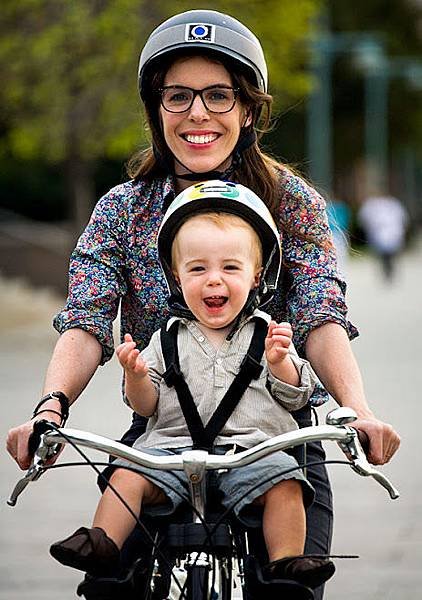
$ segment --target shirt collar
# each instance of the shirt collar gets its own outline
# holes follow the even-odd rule
[[[240,322],[237,329],[239,329],[246,323],[253,319],[260,319],[264,321],[269,324],[271,320],[271,316],[263,311],[255,309],[252,314],[247,317]],[[179,321],[186,324],[190,321],[183,317],[173,316],[167,321],[166,328],[167,332],[175,321]]]

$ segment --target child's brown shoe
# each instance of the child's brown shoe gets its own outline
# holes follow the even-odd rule
[[[119,565],[120,557],[120,551],[112,539],[108,537],[104,530],[98,527],[90,528],[81,527],[75,531],[72,535],[63,540],[52,544],[50,548],[50,554],[57,560],[64,565],[72,567],[88,573],[95,576],[111,577],[116,574]]]
[[[265,569],[266,575],[268,579],[286,579],[293,580],[312,589],[318,587],[332,577],[335,571],[335,567],[333,562],[327,558],[313,555],[301,555],[284,558],[274,561],[268,564]]]

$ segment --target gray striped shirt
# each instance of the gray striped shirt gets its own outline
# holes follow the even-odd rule
[[[273,377],[269,371],[264,356],[261,362],[264,368],[259,378],[253,380],[215,441],[215,445],[236,444],[248,448],[286,431],[297,429],[297,425],[290,412],[300,408],[308,402],[317,379],[308,362],[300,358],[292,346],[291,357],[300,376],[299,387],[292,386]],[[194,321],[180,319],[178,342],[180,366],[198,409],[202,422],[206,425],[237,373],[249,347],[255,324],[248,317],[239,327],[231,338],[227,340],[217,349],[210,343]],[[160,331],[155,331],[149,345],[142,351],[142,355],[149,367],[149,374],[159,396],[156,411],[149,419],[146,431],[134,444],[139,447],[173,448],[190,446],[192,442],[174,387],[168,388],[162,376],[165,370],[160,340]],[[255,311],[253,317],[263,318],[266,322],[270,322],[270,316],[260,311]]]

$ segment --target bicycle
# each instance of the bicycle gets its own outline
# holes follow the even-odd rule
[[[246,465],[273,452],[297,447],[312,441],[336,441],[346,456],[346,461],[325,461],[349,465],[357,474],[373,478],[388,491],[391,499],[399,498],[399,493],[385,476],[368,463],[356,430],[349,425],[357,418],[351,409],[337,408],[326,416],[326,425],[308,427],[283,434],[235,454],[210,454],[201,450],[190,450],[178,455],[158,456],[144,453],[107,438],[83,431],[59,428],[54,424],[44,421],[36,422],[31,442],[34,453],[34,460],[26,475],[18,481],[8,501],[9,505],[14,506],[19,496],[31,481],[37,480],[47,470],[65,465],[47,465],[47,460],[59,452],[62,444],[71,444],[91,465],[98,466],[105,463],[93,463],[85,456],[80,447],[95,449],[112,456],[127,459],[133,463],[161,470],[184,470],[188,477],[191,495],[191,510],[189,520],[155,523],[153,535],[143,531],[152,548],[149,553],[144,551],[124,577],[96,579],[88,575],[78,588],[78,595],[84,595],[88,600],[115,598],[157,600],[254,600],[265,592],[267,599],[312,600],[314,595],[311,589],[289,580],[268,581],[264,576],[259,558],[262,553],[262,541],[258,533],[239,525],[226,513],[214,515],[209,509],[206,496],[206,473],[210,470],[230,469]],[[137,519],[139,525],[145,529],[144,524]]]

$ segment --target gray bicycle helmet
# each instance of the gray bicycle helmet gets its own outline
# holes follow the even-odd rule
[[[151,33],[142,51],[139,63],[138,78],[141,97],[144,101],[147,90],[146,74],[152,65],[157,61],[170,53],[179,51],[183,49],[208,49],[214,54],[229,57],[240,64],[246,71],[254,84],[263,92],[267,92],[268,84],[268,74],[266,62],[260,42],[252,32],[235,18],[213,10],[190,10],[171,17],[164,22]]]
[[[242,315],[248,314],[258,307],[262,307],[271,300],[277,287],[281,265],[281,255],[280,238],[277,228],[269,210],[261,199],[250,189],[240,184],[217,180],[198,183],[187,188],[174,199],[166,212],[158,233],[157,245],[159,258],[167,283],[170,294],[169,304],[171,312],[178,315],[193,318],[185,302],[180,288],[173,274],[171,262],[171,251],[172,243],[177,232],[187,218],[199,213],[214,211],[231,213],[240,217],[249,223],[257,233],[262,244],[263,258],[263,267],[259,287],[251,291],[246,304],[242,311]]]

